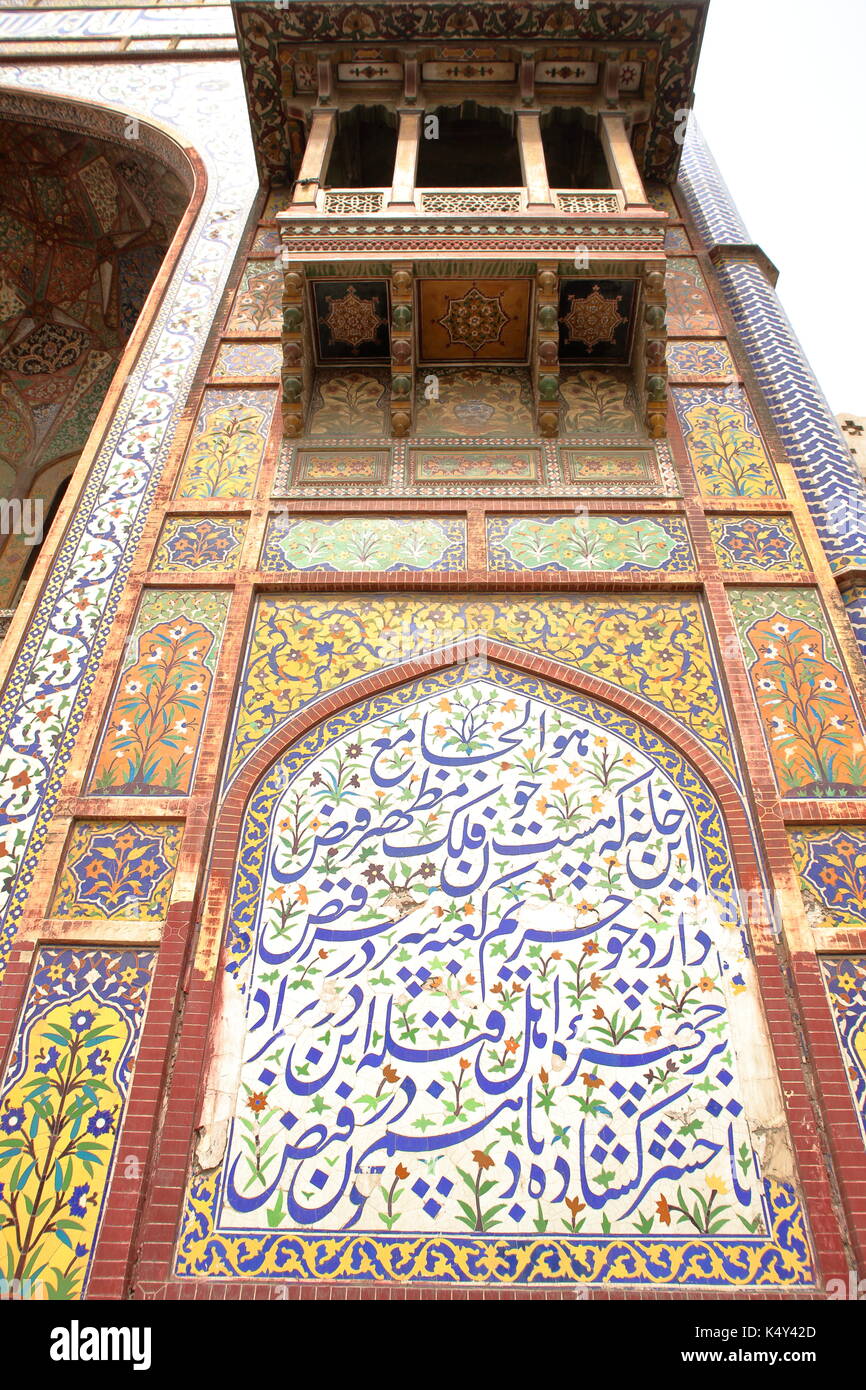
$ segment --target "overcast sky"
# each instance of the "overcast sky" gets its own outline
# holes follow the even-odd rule
[[[711,0],[696,84],[696,115],[751,235],[781,271],[777,290],[834,412],[866,415],[866,178],[864,174],[864,139],[866,128],[866,0]]]

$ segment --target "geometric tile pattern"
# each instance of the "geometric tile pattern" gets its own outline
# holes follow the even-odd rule
[[[159,920],[165,917],[182,835],[181,826],[156,821],[108,822],[76,823],[67,847],[50,912],[53,916],[135,920]]]

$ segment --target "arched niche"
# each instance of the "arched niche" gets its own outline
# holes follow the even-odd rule
[[[0,259],[3,292],[0,313],[0,461],[3,496],[24,506],[40,500],[46,524],[58,509],[60,486],[68,481],[76,459],[89,457],[88,440],[103,404],[123,385],[114,380],[151,292],[166,281],[192,212],[204,196],[204,174],[192,153],[182,148],[164,129],[117,110],[52,96],[0,90],[0,149],[7,176],[0,187],[0,211],[5,229]],[[0,539],[0,607],[8,607],[33,567],[37,551],[21,528]]]
[[[800,1264],[789,1263],[780,1282],[811,1277],[783,1111],[738,897],[728,834],[716,795],[678,749],[630,714],[511,666],[468,661],[347,706],[294,741],[254,788],[244,819],[222,962],[222,988],[198,1152],[181,1238],[178,1270],[274,1277],[289,1266],[306,1277],[513,1278],[516,1259],[529,1280],[609,1276],[612,1240],[635,1282],[654,1282],[635,1230],[648,1238],[671,1275],[671,1233],[680,1235],[675,1263],[715,1259],[721,1282],[750,1280],[777,1246],[779,1205],[797,1212]],[[594,1275],[576,1274],[591,1247],[599,1253]]]

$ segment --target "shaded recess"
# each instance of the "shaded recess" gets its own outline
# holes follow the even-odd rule
[[[179,178],[133,140],[106,141],[83,133],[15,120],[0,120],[0,160],[5,176],[0,185],[0,494],[9,497],[40,497],[47,509],[71,474],[95,420],[122,353],[187,204],[188,192]],[[19,571],[24,558],[32,559],[32,548],[13,562],[14,538],[10,538],[0,569]]]

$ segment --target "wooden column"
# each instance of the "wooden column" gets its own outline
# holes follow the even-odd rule
[[[292,201],[292,207],[301,207],[315,204],[317,195],[326,172],[336,132],[337,114],[335,108],[316,108],[313,112],[311,125]]]
[[[599,119],[599,134],[613,187],[622,191],[627,205],[647,205],[647,199],[640,173],[636,163],[629,138],[624,115],[620,112],[602,112]]]
[[[390,206],[414,206],[415,183],[423,117],[424,112],[413,108],[399,110],[399,122],[397,146],[392,185],[389,202]]]
[[[549,185],[538,109],[517,111],[517,132],[523,180],[527,190],[527,209],[554,206]]]

